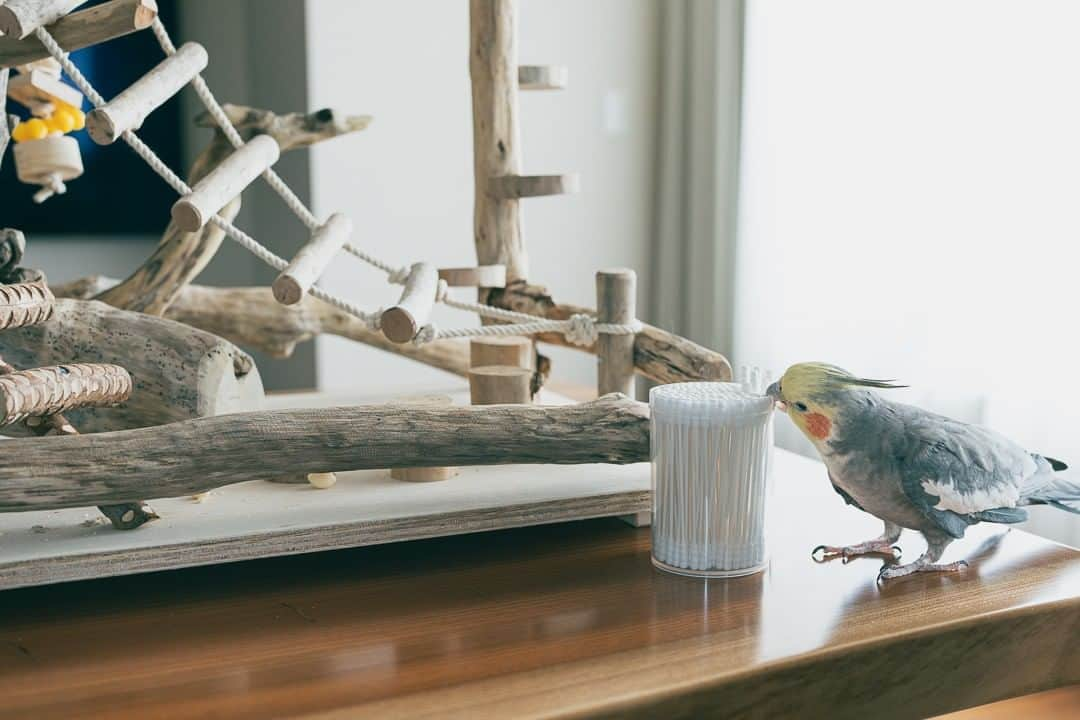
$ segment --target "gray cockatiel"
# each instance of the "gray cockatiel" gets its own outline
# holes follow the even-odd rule
[[[960,422],[904,404],[888,401],[869,388],[898,388],[890,382],[862,379],[834,366],[818,363],[792,365],[767,391],[817,449],[825,463],[834,488],[847,502],[885,522],[882,536],[850,547],[819,546],[828,558],[877,553],[890,554],[904,527],[921,532],[927,541],[927,552],[909,565],[885,565],[878,578],[887,579],[925,571],[957,571],[967,563],[936,564],[949,543],[963,535],[967,526],[978,522],[1017,523],[1028,518],[1023,506],[1044,504],[1080,514],[1066,502],[1080,500],[1080,485],[1057,474],[1066,464],[1030,452],[989,429]]]

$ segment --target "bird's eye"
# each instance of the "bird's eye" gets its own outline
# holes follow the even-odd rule
[[[797,402],[793,404],[797,410],[801,412],[805,412],[809,409],[806,404],[801,402]]]

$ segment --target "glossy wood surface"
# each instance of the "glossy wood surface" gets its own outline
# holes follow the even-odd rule
[[[862,540],[879,531],[878,522],[846,507],[829,489],[821,466],[781,452],[777,463],[772,567],[761,576],[706,582],[659,573],[649,563],[649,532],[608,519],[5,592],[0,597],[0,717],[223,718],[311,715],[318,717],[528,717],[549,716],[917,718],[1080,681],[1080,552],[1001,527],[974,528],[945,558],[969,558],[970,570],[955,576],[913,576],[879,588],[875,581],[880,559],[816,565],[808,555],[814,545]],[[904,535],[905,558],[921,552],[921,541]]]

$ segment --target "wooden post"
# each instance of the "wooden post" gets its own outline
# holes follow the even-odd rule
[[[533,372],[526,368],[503,366],[483,366],[470,369],[469,376],[471,403],[475,405],[510,404],[530,404],[532,400],[532,386]]]
[[[631,334],[625,335],[601,334],[597,341],[598,369],[598,392],[601,396],[610,393],[622,393],[632,398],[634,394],[634,350],[635,336]],[[636,273],[629,269],[611,269],[597,272],[596,276],[598,321],[602,323],[630,323],[636,318]]]
[[[113,0],[85,10],[67,15],[48,27],[50,33],[63,50],[70,52],[94,45],[147,28],[157,16],[158,10],[155,0]],[[21,40],[0,37],[0,67],[14,67],[50,57],[36,37],[27,37]]]
[[[474,338],[470,340],[470,366],[474,368],[488,366],[505,366],[531,369],[533,365],[533,341],[526,337],[516,336],[500,337],[496,336]]]
[[[526,278],[528,274],[528,259],[523,240],[517,198],[493,196],[489,191],[491,178],[518,174],[520,170],[517,85],[518,80],[516,40],[516,0],[470,0],[470,70],[472,93],[474,148],[474,231],[478,260],[482,265],[505,264],[507,283]],[[481,288],[480,301],[485,302],[489,291]]]
[[[274,139],[267,135],[260,135],[238,148],[197,183],[189,194],[176,201],[172,208],[172,217],[178,227],[184,232],[197,232],[216,214],[278,160],[280,153],[280,148]]]
[[[458,469],[454,467],[438,466],[431,467],[393,468],[389,471],[391,478],[406,482],[433,482],[447,480],[458,474]],[[423,407],[430,408],[449,407],[453,405],[452,399],[448,396],[442,395],[433,395],[394,400],[391,404],[397,406]]]
[[[0,6],[0,30],[6,38],[24,38],[40,26],[52,24],[86,1],[87,0],[8,0]]]
[[[396,343],[403,343],[411,341],[423,325],[427,322],[436,299],[438,284],[438,274],[435,267],[427,263],[416,263],[412,267],[399,302],[382,313],[381,325],[384,335],[390,340]]]
[[[310,239],[296,254],[288,266],[275,280],[272,286],[274,297],[280,304],[293,305],[300,302],[314,283],[318,281],[327,266],[341,248],[352,232],[353,226],[351,220],[343,214],[335,213],[328,219],[326,223],[315,231]]]
[[[89,135],[97,144],[106,145],[113,143],[127,130],[138,129],[149,114],[178,92],[208,65],[207,51],[200,44],[188,42],[181,46],[174,55],[168,57],[108,103],[88,114],[86,124]]]

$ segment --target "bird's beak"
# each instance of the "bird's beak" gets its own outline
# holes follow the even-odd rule
[[[786,412],[787,408],[785,403],[782,400],[780,396],[780,382],[775,382],[768,386],[765,394],[773,399],[775,404],[776,409],[782,412]]]

